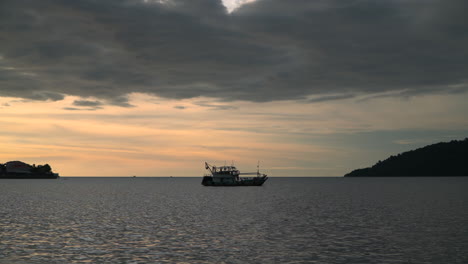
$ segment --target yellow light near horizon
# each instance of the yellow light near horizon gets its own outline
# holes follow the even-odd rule
[[[144,94],[130,94],[130,101],[135,107],[129,108],[107,105],[95,111],[72,105],[75,100],[100,100],[96,98],[83,98],[68,96],[63,101],[51,102],[37,102],[20,100],[16,98],[0,98],[0,164],[13,159],[38,164],[49,163],[55,171],[67,176],[195,176],[204,174],[203,161],[219,164],[233,161],[244,170],[255,168],[257,161],[261,159],[263,168],[300,175],[341,175],[347,168],[339,167],[337,161],[361,154],[355,149],[345,149],[341,146],[328,146],[319,141],[329,135],[339,135],[344,138],[348,134],[377,131],[421,129],[439,127],[450,127],[454,129],[465,129],[468,125],[466,118],[468,93],[453,95],[436,95],[416,98],[410,101],[392,98],[384,98],[367,101],[344,100],[313,104],[294,101],[279,101],[262,103],[238,101],[232,102],[221,102],[211,98],[196,98],[181,100],[164,99]],[[83,109],[76,111],[65,110],[68,106]],[[404,113],[393,109],[408,109]],[[453,114],[447,119],[447,110]],[[428,114],[433,118],[426,118]]]

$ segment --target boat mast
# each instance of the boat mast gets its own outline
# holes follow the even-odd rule
[[[209,170],[213,175],[213,170],[211,165],[206,162],[205,163],[205,169]]]
[[[260,175],[259,170],[259,162],[258,160],[257,167],[257,176],[259,176]]]

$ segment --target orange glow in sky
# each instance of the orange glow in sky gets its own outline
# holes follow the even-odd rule
[[[282,176],[338,176],[353,168],[353,163],[357,160],[356,153],[363,153],[357,149],[347,149],[343,146],[323,143],[323,138],[336,133],[344,134],[389,129],[419,129],[444,123],[448,126],[467,124],[462,115],[443,120],[443,113],[447,107],[461,107],[464,99],[451,96],[432,96],[410,101],[395,99],[384,99],[359,102],[353,100],[322,104],[299,104],[289,101],[264,103],[232,102],[217,102],[207,97],[187,100],[169,100],[133,93],[131,102],[136,107],[126,108],[115,106],[107,106],[97,110],[65,110],[78,97],[67,97],[64,101],[50,102],[23,101],[12,98],[2,98],[0,144],[1,149],[0,158],[3,162],[17,160],[39,164],[50,163],[54,170],[66,176],[198,176],[204,174],[203,161],[220,164],[233,162],[245,170],[255,169],[257,161],[261,161],[263,169],[271,175]],[[429,111],[434,117],[440,113],[440,119],[419,120]],[[409,108],[406,113],[395,114],[393,108]],[[432,105],[423,111],[421,105]]]

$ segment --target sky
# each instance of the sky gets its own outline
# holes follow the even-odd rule
[[[204,162],[220,165],[233,163],[242,171],[255,171],[258,160],[262,171],[272,176],[340,176],[354,169],[369,166],[392,155],[434,143],[468,137],[468,22],[464,10],[468,10],[468,1],[462,0],[182,0],[0,0],[0,163],[16,159],[37,165],[47,163],[63,176],[200,176],[205,173]]]

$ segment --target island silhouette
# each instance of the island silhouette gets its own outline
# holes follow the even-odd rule
[[[387,159],[383,161],[379,161],[371,167],[357,169],[344,175],[344,177],[390,177],[441,176],[468,176],[468,137],[463,140],[455,140],[448,142],[443,142],[430,145],[417,149],[391,156]]]
[[[53,172],[49,164],[41,165],[36,166],[35,164],[31,165],[21,161],[9,161],[4,164],[0,164],[0,179],[55,179],[59,178],[59,174]]]

